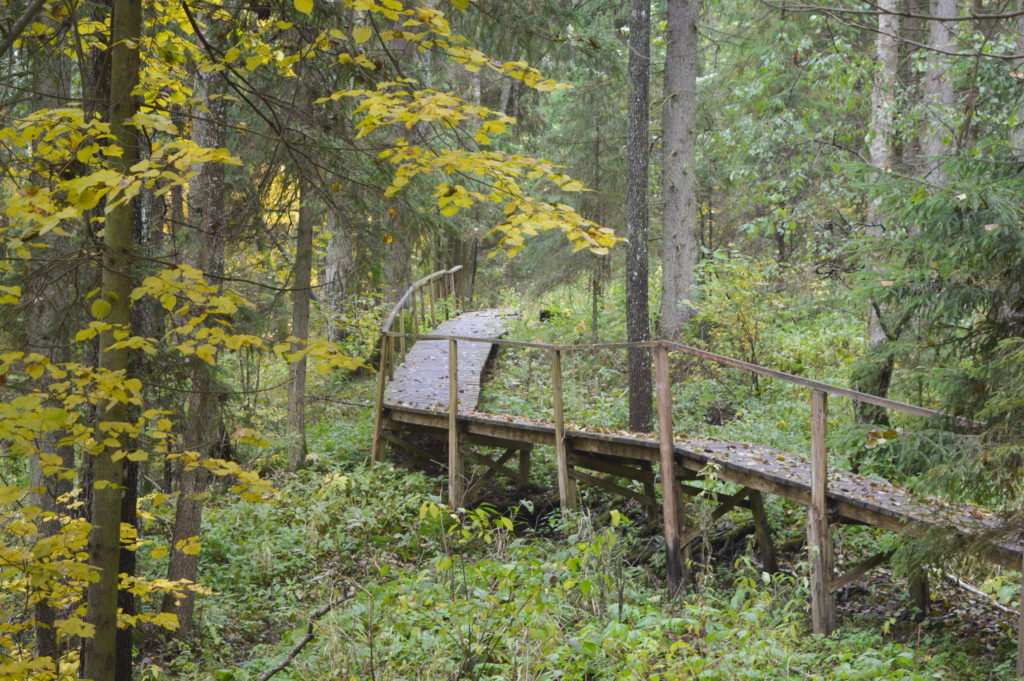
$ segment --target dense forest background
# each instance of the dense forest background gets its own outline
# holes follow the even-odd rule
[[[763,572],[742,520],[710,518],[710,501],[693,499],[687,514],[709,527],[690,590],[673,600],[663,594],[664,557],[639,505],[588,490],[581,514],[557,514],[553,464],[543,451],[526,489],[495,488],[490,503],[461,513],[444,507],[439,472],[394,461],[368,468],[380,323],[407,286],[426,273],[462,265],[457,288],[441,305],[515,310],[514,337],[568,343],[668,338],[774,368],[937,409],[982,423],[980,430],[841,404],[831,411],[829,446],[839,466],[997,511],[1019,532],[1024,402],[1024,125],[1024,6],[1015,0],[888,0],[828,3],[639,0],[243,0],[4,0],[0,6],[0,606],[0,680],[358,678],[1013,679],[1013,631],[1021,574],[983,564],[935,537],[913,540],[866,528],[846,529],[836,554],[848,564],[881,549],[896,551],[888,577],[840,594],[841,630],[831,637],[808,637],[803,512],[778,498],[767,509],[784,559],[779,574]],[[676,431],[809,451],[805,392],[694,363],[675,377]],[[651,430],[650,357],[609,352],[567,360],[566,413],[576,422],[609,429]],[[546,419],[544,360],[517,349],[498,356],[483,409]],[[930,616],[906,608],[903,583],[933,575]]]

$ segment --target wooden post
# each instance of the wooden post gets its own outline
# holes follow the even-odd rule
[[[406,355],[406,339],[404,335],[406,330],[405,320],[406,312],[403,308],[398,316],[399,328],[399,333],[402,334],[399,339],[400,351],[400,356],[399,354],[400,361],[404,362]]]
[[[812,413],[811,504],[808,510],[808,522],[807,529],[810,569],[812,631],[817,634],[830,634],[834,628],[835,612],[835,599],[830,587],[833,576],[833,548],[827,508],[827,450],[826,446],[827,420],[827,393],[819,390],[812,390]]]
[[[525,489],[529,484],[529,480],[531,464],[531,446],[525,446],[520,450],[519,461],[519,477],[518,481],[520,489]]]
[[[662,483],[662,510],[665,540],[669,595],[673,598],[684,585],[685,564],[680,544],[679,519],[680,514],[679,493],[676,482],[674,454],[675,448],[672,417],[671,384],[668,361],[668,354],[666,348],[659,344],[653,348],[657,401],[661,475]]]
[[[752,490],[749,496],[759,550],[765,572],[774,573],[778,571],[777,560],[764,506],[763,495],[759,490]]]
[[[929,613],[930,595],[927,572],[922,571],[921,575],[915,575],[910,577],[908,586],[912,602],[916,610],[914,620],[918,622],[923,621]]]
[[[435,310],[435,280],[432,279],[429,283],[429,300],[430,316],[433,330],[437,325],[437,320]]]
[[[393,336],[387,335],[388,349],[386,356],[387,377],[391,381],[394,377],[395,362],[394,360],[395,354],[395,340]]]
[[[449,505],[454,509],[462,506],[464,493],[463,461],[460,449],[457,424],[458,406],[458,378],[457,341],[450,339],[448,344],[449,362],[449,446],[448,464],[449,468]]]
[[[563,512],[577,509],[576,481],[571,477],[564,431],[564,414],[562,390],[561,351],[553,348],[550,353],[552,376],[552,400],[554,415],[555,441],[557,464],[557,474],[559,493],[560,507]]]
[[[387,369],[386,369],[388,346],[388,337],[384,336],[381,340],[381,347],[376,394],[376,404],[374,434],[371,453],[371,464],[379,462],[381,458],[382,450],[383,418],[383,408]]]
[[[418,334],[422,332],[419,315],[420,310],[420,306],[417,305],[416,299],[417,291],[413,290],[410,297],[410,308],[411,312],[410,317],[413,326],[414,332]]]

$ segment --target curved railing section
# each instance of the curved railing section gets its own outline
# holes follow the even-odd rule
[[[380,326],[381,342],[378,366],[378,380],[376,394],[376,423],[371,459],[374,463],[379,460],[380,450],[379,434],[381,430],[384,394],[387,380],[393,377],[395,367],[404,360],[407,350],[407,338],[419,336],[424,325],[429,324],[428,331],[435,329],[442,314],[445,319],[458,314],[464,301],[458,296],[457,279],[464,270],[461,264],[448,269],[438,270],[414,282],[397,301]],[[412,329],[413,333],[407,333],[407,327]]]

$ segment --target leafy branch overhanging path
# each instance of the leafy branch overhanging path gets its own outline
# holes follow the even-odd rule
[[[898,532],[950,536],[974,554],[1010,569],[1021,570],[1024,542],[1019,535],[1010,534],[997,517],[986,509],[913,494],[895,485],[828,466],[825,443],[828,396],[841,396],[924,417],[950,418],[938,412],[823,383],[670,342],[557,345],[506,340],[508,314],[498,310],[480,310],[454,314],[459,305],[456,282],[461,268],[437,272],[415,283],[398,302],[383,326],[373,458],[379,462],[386,441],[418,457],[437,461],[438,454],[407,440],[407,433],[427,434],[446,444],[450,505],[457,508],[475,502],[486,481],[499,474],[526,484],[533,445],[551,445],[556,451],[560,503],[563,509],[575,508],[578,483],[592,484],[662,512],[670,592],[676,592],[687,580],[684,551],[702,533],[702,527],[680,527],[680,496],[706,493],[695,481],[710,464],[719,479],[740,485],[738,493],[720,498],[713,519],[737,507],[751,510],[765,570],[775,570],[774,550],[761,496],[770,493],[807,506],[813,631],[827,634],[834,628],[836,591],[888,559],[889,552],[870,557],[841,576],[834,572],[832,533],[833,525],[864,524]],[[671,417],[670,353],[679,353],[806,387],[811,391],[812,453],[810,458],[758,444],[673,436]],[[650,347],[654,359],[659,421],[659,436],[600,432],[565,422],[562,406],[562,354],[640,346]],[[486,360],[499,345],[546,350],[550,359],[553,413],[550,421],[476,411]],[[467,488],[466,463],[483,465],[484,472]],[[927,589],[914,589],[921,611],[927,608]],[[504,451],[496,460],[478,451],[480,446]],[[430,334],[406,333],[407,322],[413,331],[430,327]],[[628,481],[642,482],[643,492],[627,486]],[[518,455],[517,468],[505,464]],[[1018,653],[1018,666],[1024,665],[1024,654]],[[438,325],[440,314],[452,317]],[[1024,652],[1024,626],[1019,648]],[[654,493],[660,480],[661,495]]]

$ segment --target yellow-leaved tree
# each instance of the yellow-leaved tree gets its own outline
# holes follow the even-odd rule
[[[495,208],[495,248],[514,255],[531,234],[560,229],[573,248],[605,253],[617,237],[558,200],[541,198],[544,185],[557,194],[584,190],[550,162],[493,148],[515,119],[449,92],[420,85],[390,53],[438,55],[470,73],[484,69],[543,92],[563,87],[524,62],[495,60],[456,35],[436,2],[353,0],[330,4],[299,0],[284,8],[241,11],[214,1],[114,0],[112,4],[31,1],[0,48],[0,59],[33,96],[5,104],[0,153],[6,170],[0,189],[0,310],[5,320],[0,338],[0,596],[0,679],[131,679],[133,627],[187,628],[197,581],[202,503],[210,476],[227,479],[229,490],[251,500],[274,497],[269,483],[221,453],[229,444],[266,442],[252,427],[227,428],[219,404],[226,399],[217,366],[232,353],[260,351],[294,368],[312,359],[324,370],[358,367],[362,361],[305,332],[277,337],[256,322],[261,310],[231,284],[224,265],[246,228],[226,204],[259,206],[250,222],[267,225],[266,189],[278,174],[303,192],[281,192],[276,213],[316,216],[313,206],[333,206],[348,177],[336,176],[317,157],[328,152],[367,168],[364,185],[374,186],[373,173],[387,173],[377,188],[382,206],[415,185],[430,187],[434,214],[444,219],[476,205]],[[308,302],[312,276],[298,253],[261,286],[292,291],[294,307]],[[147,535],[138,524],[138,507],[173,504],[178,512],[172,532]],[[310,132],[322,118],[339,118],[352,136],[341,149]],[[167,577],[140,574],[134,558],[141,550],[149,561],[167,561]],[[143,472],[161,471],[169,486],[154,485]],[[251,244],[245,268],[259,271]]]

